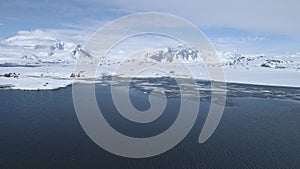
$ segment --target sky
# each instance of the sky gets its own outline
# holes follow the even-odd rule
[[[172,14],[183,18],[196,25],[200,30],[204,32],[207,36],[219,50],[224,50],[248,53],[271,53],[300,52],[300,24],[299,20],[300,12],[300,1],[296,0],[228,0],[221,1],[215,0],[186,0],[182,1],[176,0],[153,0],[149,1],[133,0],[71,0],[2,0],[0,3],[0,39],[5,39],[16,34],[22,30],[42,30],[51,32],[63,36],[69,36],[75,40],[74,37],[85,39],[102,26],[113,20],[126,15],[142,12],[160,12]]]

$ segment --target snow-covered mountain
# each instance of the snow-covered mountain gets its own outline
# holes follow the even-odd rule
[[[279,55],[275,55],[253,54],[243,54],[228,52],[217,52],[217,55],[221,58],[223,58],[221,66],[223,67],[227,67],[235,69],[239,68],[242,69],[253,69],[257,68],[272,69],[277,69],[293,71],[300,71],[300,53],[293,54]]]
[[[52,89],[66,86],[72,83],[74,75],[77,77],[81,74],[74,74],[74,67],[80,55],[90,59],[91,57],[89,53],[85,51],[81,45],[69,40],[58,38],[51,33],[39,30],[29,31],[20,32],[16,35],[10,38],[0,41],[0,88],[24,89],[28,90],[47,89]]]
[[[75,64],[79,56],[86,56],[87,60],[94,61],[88,51],[85,51],[82,46],[71,41],[56,39],[56,37],[46,32],[37,30],[30,32],[26,31],[4,40],[0,41],[0,64],[5,64],[10,65],[14,64],[19,65],[44,64],[54,64],[58,63],[63,64]],[[291,69],[297,71],[299,70],[299,64],[300,53],[286,55],[270,56],[262,54],[256,55],[235,53],[233,52],[226,52],[218,51],[217,54],[220,60],[219,66],[234,68],[243,68],[250,69],[254,67],[260,67],[272,69]],[[176,62],[191,63],[197,63],[201,62],[198,50],[179,44],[181,45],[159,49],[150,49],[137,58],[133,59],[140,64],[140,62],[151,62],[172,63]],[[112,56],[101,59],[101,65],[108,65],[119,64],[125,55],[123,52],[122,56]]]
[[[85,57],[85,63],[95,63],[95,61],[99,61],[88,52],[78,43],[64,39],[60,39],[47,32],[41,31],[22,32],[10,38],[0,41],[0,88],[26,89],[30,90],[43,89],[51,89],[65,86],[71,84],[74,77],[89,78],[91,74],[85,70],[73,71],[80,55]],[[137,73],[138,70],[149,67],[157,67],[165,70],[165,73],[151,69],[150,73],[140,74],[142,76],[149,77],[165,76],[169,74],[184,78],[191,78],[180,71],[183,63],[189,65],[195,74],[194,78],[203,79],[209,79],[201,60],[208,58],[201,58],[198,50],[183,45],[179,45],[158,49],[148,49],[132,54],[121,51],[117,51],[112,55],[106,56],[100,58],[98,74],[100,78],[103,75],[115,75],[124,76]],[[219,51],[215,53],[221,61],[206,65],[215,68],[219,67],[223,68],[227,81],[233,82],[289,86],[300,86],[300,53],[280,55],[248,54],[242,54],[234,52],[225,52]],[[116,72],[120,63],[124,69],[120,72]]]
[[[173,62],[177,60],[186,61],[184,62],[195,61],[200,61],[200,59],[198,56],[198,50],[195,50],[189,47],[182,45],[180,45],[176,47],[170,47],[163,49],[158,49],[150,51],[146,53],[145,58],[151,59],[155,60],[159,62]]]
[[[18,34],[10,38],[0,41],[0,57],[2,64],[5,62],[8,64],[42,64],[57,63],[68,64],[76,62],[79,55],[83,53],[89,55],[83,49],[80,44],[77,44],[73,42],[69,41],[58,40],[50,34],[40,31],[29,33],[24,33]]]
[[[212,65],[207,66],[220,66],[224,68],[239,69],[254,69],[258,68],[269,69],[277,69],[295,71],[300,71],[300,53],[293,54],[277,55],[253,54],[244,54],[233,52],[228,52],[218,51],[214,54],[218,56],[219,61]],[[161,49],[147,49],[144,53],[140,52],[138,55],[134,54],[127,59],[129,63],[139,65],[145,63],[180,63],[196,64],[202,63],[203,59],[207,59],[209,57],[201,57],[199,51],[183,45],[179,45],[179,46],[163,48]],[[122,59],[117,56],[103,58],[102,62],[103,64],[122,63]]]

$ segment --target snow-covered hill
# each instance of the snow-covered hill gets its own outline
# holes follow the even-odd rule
[[[70,41],[65,41],[57,39],[52,35],[48,33],[41,31],[35,31],[31,32],[22,32],[10,38],[0,41],[0,58],[1,64],[8,64],[13,65],[11,64],[24,65],[31,65],[55,63],[68,64],[75,63],[80,54],[85,52],[80,45]]]
[[[79,56],[90,55],[85,51],[84,51],[81,45],[68,40],[58,39],[53,35],[43,31],[37,30],[35,31],[28,31],[20,32],[16,35],[10,38],[0,41],[0,88],[5,88],[9,86],[14,89],[26,89],[30,90],[43,89],[51,89],[65,86],[73,82],[70,76],[74,70],[74,66]]]
[[[79,44],[68,40],[58,38],[46,32],[40,31],[33,31],[31,32],[22,32],[10,38],[0,41],[0,88],[25,89],[31,90],[42,89],[51,89],[65,86],[72,83],[73,77],[89,78],[89,73],[84,70],[77,72],[73,72],[79,56],[85,56],[87,63],[94,63],[96,59]],[[123,52],[116,52],[116,54],[104,57],[100,60],[98,73],[100,78],[103,75],[115,75],[124,76],[138,73],[136,71],[150,66],[165,69],[165,72],[157,71],[152,69],[145,73],[139,74],[139,76],[146,77],[169,76],[167,75],[178,76],[184,78],[192,78],[181,72],[182,64],[186,64],[194,73],[194,78],[203,79],[210,79],[201,61],[198,50],[181,45],[157,49],[148,49],[131,55]],[[296,86],[300,87],[300,53],[282,55],[244,54],[218,51],[217,54],[221,62],[205,65],[212,67],[220,67],[224,69],[225,77],[228,82],[235,82],[259,84],[287,86]],[[117,73],[116,70],[121,63],[123,70]],[[127,56],[127,60],[123,59]]]
[[[259,68],[260,67],[268,69],[277,69],[295,71],[300,71],[300,53],[293,54],[279,55],[266,55],[262,54],[250,55],[245,55],[236,53],[224,52],[218,52],[219,56],[224,58],[223,61],[222,66],[225,67],[229,67],[234,69],[238,68],[247,69]]]
[[[170,47],[163,49],[159,49],[147,52],[145,56],[145,58],[155,60],[159,62],[175,62],[179,60],[180,61],[187,62],[191,62],[200,61],[200,59],[198,56],[198,51],[191,48],[187,47],[183,45],[180,45],[176,47]]]

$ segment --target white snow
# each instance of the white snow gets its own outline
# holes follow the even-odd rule
[[[94,58],[78,44],[70,41],[59,40],[47,33],[42,31],[34,31],[32,32],[22,32],[8,39],[0,41],[0,88],[18,89],[25,90],[49,90],[64,87],[73,83],[73,76],[80,76],[83,82],[90,82],[89,78],[93,77],[91,73],[83,71],[75,72],[74,71],[79,55],[85,55],[88,63],[93,63],[97,60]],[[128,54],[123,50],[117,51],[99,61],[99,68],[97,71],[97,78],[106,75],[149,77],[173,76],[184,78],[194,78],[206,80],[210,80],[208,75],[197,50],[180,45],[161,49],[150,49],[144,50],[124,58]],[[300,87],[300,53],[281,55],[260,55],[242,54],[226,52],[216,52],[220,59],[220,63],[205,65],[211,69],[218,68],[223,68],[225,76],[227,82],[254,84],[280,86],[285,86]],[[186,75],[184,64],[194,73],[191,75]],[[7,77],[9,73],[15,73],[16,77]]]

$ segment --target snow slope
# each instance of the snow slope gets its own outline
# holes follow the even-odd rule
[[[66,41],[58,40],[50,34],[39,30],[31,32],[21,32],[17,35],[1,41],[0,44],[0,88],[5,88],[29,90],[45,90],[58,88],[67,86],[73,82],[71,75],[74,71],[74,67],[79,56],[89,54],[82,49],[81,45],[70,41]],[[16,75],[10,78],[10,74],[14,74]]]
[[[105,75],[131,76],[148,77],[172,76],[184,78],[210,79],[205,67],[216,68],[223,68],[227,82],[244,83],[267,85],[300,87],[300,53],[274,56],[266,55],[258,55],[242,54],[226,52],[216,52],[220,59],[220,63],[210,64],[204,66],[197,50],[181,45],[178,46],[168,47],[161,49],[146,49],[133,54],[127,54],[122,51],[118,52],[113,55],[105,57],[100,60],[99,67],[97,71],[97,79]],[[75,73],[74,70],[79,56],[85,56],[88,63],[95,63],[96,59],[88,52],[84,50],[82,46],[71,41],[63,40],[59,40],[47,32],[39,31],[22,32],[10,38],[0,41],[0,88],[31,90],[45,90],[63,87],[72,84],[74,76],[81,78],[83,82],[88,81],[92,77],[90,73],[83,70]],[[187,66],[193,73],[192,75],[186,75],[183,64]],[[146,66],[151,68],[143,70]],[[127,55],[128,59],[124,59]]]

